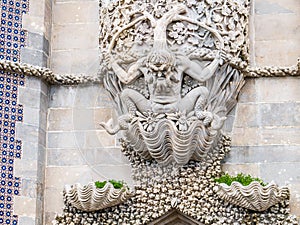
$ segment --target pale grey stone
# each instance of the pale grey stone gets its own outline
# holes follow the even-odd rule
[[[263,126],[300,126],[300,103],[286,102],[284,103],[279,103],[261,104],[259,105],[260,123]]]
[[[38,108],[39,110],[40,106],[40,96],[41,94],[39,90],[32,89],[23,87],[19,87],[19,103],[28,106],[26,107]]]
[[[75,103],[75,100],[77,88],[74,86],[64,86],[52,85],[50,89],[49,99],[50,97],[49,104],[49,108],[60,108],[65,107],[63,108],[73,107]]]
[[[21,187],[21,195],[27,197],[33,198],[37,198],[37,180],[33,178],[30,178],[32,179],[25,177],[27,178],[22,178]]]
[[[128,166],[129,162],[128,159],[125,157],[119,148],[92,148],[88,149],[82,149],[85,159],[88,162],[92,165],[116,165],[127,164]]]
[[[284,145],[268,145],[264,146],[232,146],[229,156],[225,159],[227,163],[264,163],[269,162],[267,163],[286,162],[300,162],[300,146]]]
[[[38,50],[44,52],[44,53],[47,57],[49,54],[49,41],[44,37],[46,36],[37,33],[29,32],[28,31],[27,46],[28,48]]]
[[[16,128],[16,135],[17,139],[19,139],[23,141],[31,142],[35,142],[38,143],[39,137],[39,128],[36,126],[28,125],[21,123],[17,123]]]
[[[84,145],[85,137],[85,133],[83,132],[48,132],[48,138],[47,147],[50,148],[70,148],[68,149],[80,148]]]
[[[69,108],[50,108],[48,111],[48,131],[64,131],[73,130],[74,126],[73,121],[74,123],[73,116],[73,109]]]
[[[36,218],[34,217],[23,216],[19,216],[18,219],[18,221],[20,225],[37,225],[36,222]]]
[[[47,152],[47,166],[74,166],[83,165],[85,164],[84,155],[82,154],[85,154],[85,150],[81,149],[48,149]]]
[[[33,49],[29,48],[22,48],[21,51],[21,62],[31,64],[36,66],[47,67],[48,57],[43,51]]]
[[[300,168],[300,162],[284,162],[282,163],[264,163],[260,165],[261,177],[267,182],[269,182],[273,180],[279,185],[285,185],[289,183],[294,184],[300,183],[300,179],[299,170],[295,168]]]
[[[271,2],[268,0],[256,0],[255,3],[255,13],[260,15],[261,14],[275,14],[288,13],[292,13],[294,12],[288,9],[283,6],[282,6],[275,2]]]
[[[30,142],[22,140],[22,159],[27,160],[37,160],[38,158],[38,142],[36,141],[34,142]]]

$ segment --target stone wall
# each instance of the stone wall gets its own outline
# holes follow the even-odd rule
[[[246,84],[242,90],[235,111],[235,117],[232,132],[232,150],[224,165],[224,169],[232,173],[237,172],[249,173],[261,177],[268,182],[273,180],[280,185],[289,184],[291,192],[291,211],[299,217],[300,215],[300,179],[299,175],[300,161],[300,137],[299,133],[300,125],[300,119],[299,115],[300,109],[300,81],[299,77],[288,77],[284,78],[269,78],[247,79]],[[261,66],[286,66],[295,64],[300,54],[300,5],[299,1],[289,0],[257,0],[252,3],[251,28],[251,53],[252,65]]]
[[[48,86],[40,80],[33,78],[26,78],[26,86],[20,90],[20,102],[24,107],[24,124],[19,126],[17,132],[23,143],[23,157],[16,164],[16,175],[22,178],[21,196],[15,199],[15,213],[20,215],[20,225],[43,224],[50,224],[56,212],[61,212],[63,204],[62,199],[62,191],[65,184],[85,183],[106,178],[120,179],[132,184],[128,162],[119,150],[118,136],[108,136],[98,123],[115,117],[115,110],[111,100],[101,85],[79,86]],[[237,106],[231,114],[230,120],[226,127],[232,134],[232,151],[222,168],[230,173],[243,172],[262,177],[267,181],[275,180],[279,185],[290,184],[292,213],[300,217],[300,180],[299,176],[300,156],[299,114],[300,108],[299,78],[286,77],[288,78],[267,78],[247,79]],[[48,66],[56,73],[66,73],[96,75],[99,67],[98,58],[98,0],[30,0],[30,12],[24,20],[24,27],[29,31],[27,48],[22,51],[21,57],[22,61],[41,66]],[[295,64],[300,54],[300,4],[298,0],[254,0],[251,14],[251,64],[259,66],[270,65],[282,66]]]

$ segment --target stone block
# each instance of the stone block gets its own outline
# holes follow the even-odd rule
[[[275,78],[261,78],[256,80],[257,102],[268,103],[291,102],[296,101],[294,102],[299,102],[300,98],[300,79],[296,77],[279,77]]]
[[[294,184],[300,184],[300,177],[299,170],[295,168],[300,168],[300,162],[286,162],[284,163],[264,163],[260,165],[261,177],[267,182],[269,182],[273,180],[279,185]]]
[[[49,41],[44,37],[46,36],[37,33],[29,32],[28,31],[27,45],[26,45],[28,48],[38,50],[42,52],[47,56],[49,56]]]
[[[299,15],[291,13],[287,13],[285,14],[280,14],[280,16],[277,15],[279,14],[267,15],[256,15],[255,20],[255,37],[256,41],[283,40],[289,39],[293,39],[300,40],[300,13]],[[283,32],[277,32],[279,31],[285,31]]]
[[[83,155],[85,151],[82,149],[48,149],[47,152],[47,166],[76,166],[83,165],[85,164],[85,160]]]
[[[35,179],[37,176],[38,164],[37,160],[32,160],[16,159],[14,163],[15,163],[14,170],[15,168],[15,172],[14,174],[16,177],[31,178]]]
[[[264,146],[234,146],[232,147],[228,157],[226,159],[226,163],[259,163],[290,162],[300,162],[300,146],[280,145],[266,145]]]
[[[21,123],[17,123],[16,126],[16,138],[22,140],[22,141],[31,142],[37,142],[38,144],[39,134],[39,128],[36,126],[29,125]]]
[[[232,145],[238,146],[251,145],[257,145],[261,143],[262,143],[261,137],[260,133],[261,133],[259,128],[252,127],[248,128],[242,128],[234,127],[232,133]]]
[[[23,115],[24,115],[23,119],[23,123],[27,125],[34,126],[38,127],[40,123],[39,119],[40,115],[40,110],[38,108],[34,108],[28,107],[25,105],[23,108]]]
[[[26,178],[22,178],[21,187],[21,196],[26,197],[33,198],[37,198],[37,180],[33,178],[34,179]]]
[[[85,74],[91,76],[96,76],[98,72],[99,68],[99,51],[98,47],[93,49],[80,49],[58,50],[54,50],[52,53],[51,64],[51,68],[54,73],[61,74]]]
[[[284,103],[278,103],[260,104],[259,107],[259,114],[260,124],[263,126],[300,126],[300,105],[299,103],[291,102],[286,102]]]
[[[105,131],[98,131],[94,132],[91,132],[87,134],[86,139],[86,147],[92,146],[95,144],[99,144],[98,147],[115,147],[116,145],[116,140],[114,135],[111,135],[109,134]],[[97,140],[97,141],[94,140],[98,139]],[[97,139],[94,139],[95,138]]]
[[[99,26],[97,22],[93,23],[75,24],[70,24],[58,25],[54,24],[53,27],[52,46],[53,50],[57,50],[80,49],[94,49],[98,47],[98,26]]]
[[[245,81],[245,83],[240,92],[238,96],[238,103],[252,103],[256,102],[256,95],[255,84],[256,80],[252,78],[246,78]]]
[[[272,40],[255,41],[255,61],[257,66],[291,66],[296,64],[297,62],[297,58],[299,57],[300,47],[300,40],[295,38],[294,39]],[[283,32],[277,32],[280,33],[285,33]]]
[[[41,94],[39,90],[32,89],[24,87],[19,87],[19,103],[25,106],[33,108],[40,108],[40,100]]]
[[[258,105],[256,104],[251,103],[251,104],[242,103],[238,103],[237,106],[235,121],[234,123],[234,127],[240,128],[245,127],[258,127],[259,125],[258,109]]]
[[[47,147],[50,148],[57,148],[74,149],[83,147],[85,143],[85,133],[83,132],[48,132],[48,138]]]
[[[24,14],[22,17],[22,28],[30,32],[39,34],[43,35],[44,31],[45,31],[44,20],[43,16],[35,16],[28,14]]]
[[[225,162],[225,164],[222,164],[222,171],[223,171],[230,174],[231,175],[235,175],[239,173],[249,174],[254,177],[260,177],[260,171],[259,164],[230,164]]]
[[[124,165],[128,165],[129,163],[128,159],[125,157],[119,148],[90,148],[88,149],[83,149],[82,151],[87,162],[92,165],[117,165],[115,166]]]
[[[28,217],[36,217],[36,203],[35,205],[36,199],[34,198],[32,198],[20,196],[15,196],[14,199],[14,215],[16,215]]]
[[[45,0],[32,0],[29,2],[29,6],[30,10],[29,13],[31,16],[42,17],[40,18],[44,17],[45,5]]]
[[[271,14],[289,14],[294,12],[290,10],[283,5],[278,4],[280,1],[277,0],[277,3],[276,1],[260,0],[256,0],[255,3],[255,13],[259,15]]]
[[[51,58],[50,67],[54,74],[71,74],[72,62],[72,51],[68,50],[52,50],[51,54]]]
[[[52,85],[50,89],[50,93],[49,108],[70,108],[74,107],[77,88],[73,86],[62,86]]]
[[[19,216],[18,219],[18,224],[21,225],[36,225],[36,218],[34,217],[23,216]]]
[[[24,63],[30,64],[35,66],[46,67],[47,67],[48,63],[48,56],[43,52],[38,50],[27,48],[22,48],[21,50],[20,59],[21,57],[21,62]]]
[[[45,188],[47,189],[52,188],[57,189],[60,191],[62,191],[65,185],[68,184],[73,184],[78,183],[85,184],[89,182],[94,181],[94,177],[92,174],[91,169],[89,166],[85,165],[86,166],[73,166],[66,169],[66,167],[52,167],[48,166],[46,169],[45,180]]]
[[[44,81],[39,78],[32,76],[26,76],[25,79],[25,87],[28,88],[37,90],[44,94],[44,95],[48,95],[48,84],[44,83],[46,82]]]
[[[99,3],[96,1],[88,1],[66,2],[59,2],[55,1],[57,2],[53,5],[53,23],[56,24],[76,23],[80,23],[97,22],[97,24],[99,19],[98,7]]]
[[[86,108],[82,107],[83,108],[74,108],[73,111],[71,121],[72,119],[71,123],[74,130],[95,130],[95,127],[97,123],[97,121],[94,115],[94,109],[90,108]]]
[[[50,108],[48,111],[48,125],[47,130],[50,131],[68,131],[73,130],[74,126],[73,121],[74,123],[73,116],[73,110],[70,108]]]
[[[38,158],[38,143],[37,141],[33,142],[23,141],[22,139],[22,159],[27,160],[37,160]]]
[[[261,142],[259,142],[263,144],[282,145],[299,145],[300,143],[300,137],[299,133],[300,131],[300,127],[268,127],[261,129]]]
[[[48,212],[56,212],[59,210],[57,209],[62,209],[64,205],[63,202],[63,187],[62,187],[58,189],[54,188],[46,188],[45,191],[45,211]],[[54,218],[53,216],[52,221]]]

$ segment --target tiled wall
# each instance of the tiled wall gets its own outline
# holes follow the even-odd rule
[[[1,177],[0,200],[0,224],[18,224],[18,216],[14,214],[15,202],[15,196],[19,195],[21,183],[20,178],[15,176],[15,160],[22,157],[22,143],[20,139],[16,138],[16,126],[23,121],[23,106],[18,103],[18,91],[21,86],[24,86],[24,76],[8,73],[0,72],[0,144],[0,154]],[[24,47],[26,36],[26,34],[22,28],[22,18],[23,14],[28,12],[28,0],[1,0],[1,22],[0,45],[0,59],[9,60],[16,62],[20,61],[20,48]]]

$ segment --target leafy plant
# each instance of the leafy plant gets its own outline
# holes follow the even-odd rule
[[[108,181],[99,182],[101,181],[96,181],[95,184],[96,188],[103,188],[107,182]]]
[[[240,183],[244,186],[246,186],[250,184],[251,182],[255,181],[259,182],[262,186],[266,186],[267,184],[268,183],[264,183],[260,178],[251,177],[251,175],[246,175],[242,173],[240,173],[235,176],[231,176],[227,173],[218,178],[215,178],[215,182],[222,183],[226,183],[229,187],[233,181],[239,182]]]
[[[124,181],[109,180],[108,182],[110,182],[113,186],[116,189],[120,189],[125,185]],[[107,181],[101,181],[103,182],[97,181],[95,183],[96,188],[102,188],[106,185]]]

